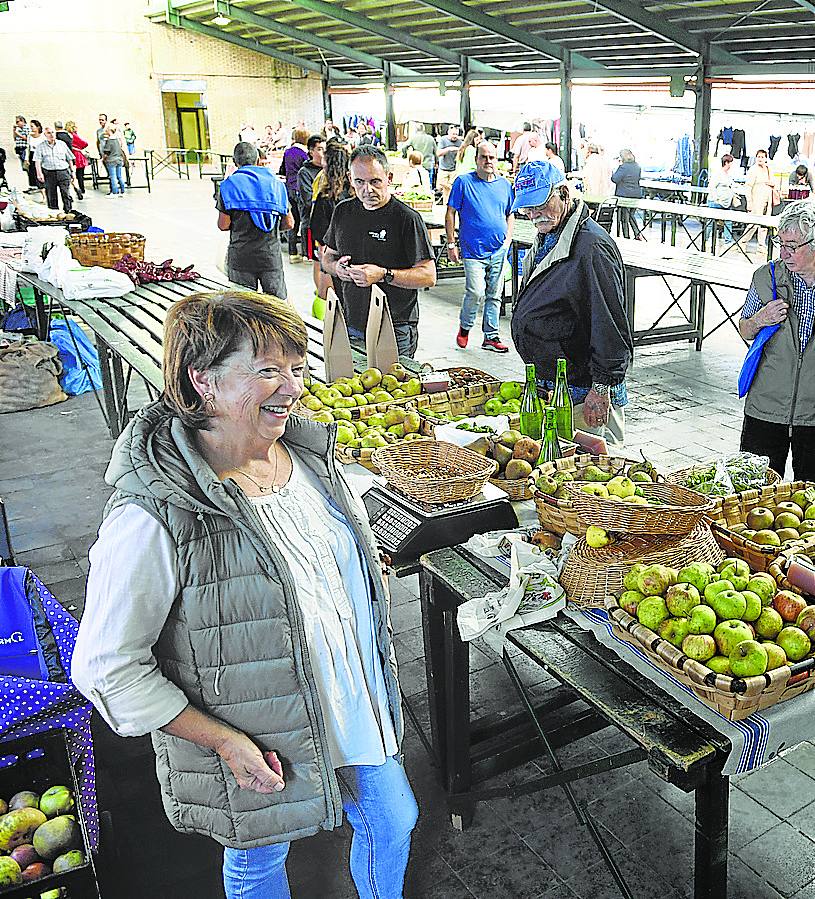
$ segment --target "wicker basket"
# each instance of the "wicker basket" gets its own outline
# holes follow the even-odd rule
[[[491,384],[497,380],[495,376],[478,369],[471,367],[452,367],[447,369],[443,369],[442,372],[448,374],[450,378],[451,389],[471,387],[482,384]]]
[[[490,478],[490,483],[503,490],[508,494],[511,501],[516,502],[531,499],[532,493],[527,478],[509,480],[498,478]]]
[[[717,674],[702,663],[690,659],[678,649],[641,624],[621,608],[613,596],[607,596],[604,601],[615,635],[643,652],[654,664],[691,690],[703,701],[731,721],[740,721],[779,702],[788,700],[815,687],[815,659],[809,658],[791,665],[786,665],[756,677],[740,678]]]
[[[566,486],[572,496],[572,500],[579,519],[586,524],[599,525],[607,530],[632,534],[686,534],[691,532],[713,508],[712,501],[698,493],[678,485],[663,483],[638,483],[646,500],[653,498],[661,501],[663,505],[655,506],[617,501],[584,493],[574,482],[567,482]]]
[[[693,561],[705,561],[715,566],[724,558],[724,554],[716,542],[706,522],[701,522],[689,535],[631,536],[599,549],[589,547],[584,538],[579,539],[570,552],[560,579],[570,601],[581,607],[601,607],[607,594],[619,595],[623,590],[623,579],[634,563],[667,565],[680,568]]]
[[[430,440],[421,440],[398,444],[374,450],[372,461],[390,485],[409,497],[424,503],[437,504],[468,500],[478,493],[495,470],[496,465],[494,461],[470,450],[446,442]]]
[[[83,265],[111,268],[127,254],[140,261],[144,259],[145,238],[142,234],[124,232],[120,233],[85,233],[73,235],[69,238],[69,247],[74,258]]]
[[[539,520],[543,529],[562,535],[566,533],[580,534],[585,533],[586,527],[578,521],[576,509],[571,499],[558,499],[543,494],[534,488],[534,481],[538,476],[553,474],[558,471],[565,471],[571,474],[575,480],[579,480],[579,472],[591,464],[595,465],[605,472],[616,473],[627,466],[636,464],[635,460],[623,457],[604,455],[580,454],[559,459],[555,462],[545,463],[538,467],[530,477],[530,485]]]
[[[375,473],[380,472],[373,460],[373,455],[377,449],[362,447],[354,448],[343,444],[337,443],[335,449],[335,458],[344,464],[358,464]],[[421,440],[425,442],[428,438],[422,437]],[[409,444],[417,441],[408,441]]]
[[[712,528],[714,535],[727,554],[738,556],[746,560],[753,571],[767,571],[771,562],[779,553],[779,547],[759,544],[732,530],[732,526],[746,522],[747,515],[753,508],[762,507],[775,508],[779,502],[788,501],[794,492],[815,485],[802,481],[782,482],[732,495],[723,499],[719,510],[713,516]]]

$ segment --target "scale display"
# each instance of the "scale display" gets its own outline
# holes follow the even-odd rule
[[[375,483],[363,496],[372,529],[378,543],[397,565],[417,560],[420,555],[438,548],[460,544],[475,534],[498,529],[510,529],[518,526],[517,518],[506,493],[490,484],[475,498],[463,502],[440,505],[427,504],[408,498],[383,483]]]

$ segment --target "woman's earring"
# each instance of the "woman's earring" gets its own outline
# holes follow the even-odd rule
[[[204,405],[204,409],[206,413],[211,415],[215,414],[216,409],[214,399],[215,401],[214,394],[210,393],[206,393],[203,395]]]

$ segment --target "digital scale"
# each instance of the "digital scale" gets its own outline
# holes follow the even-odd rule
[[[475,534],[500,529],[512,529],[518,527],[518,520],[507,493],[487,482],[481,492],[471,499],[447,504],[429,504],[412,499],[395,490],[381,478],[376,478],[374,484],[363,496],[373,532],[382,550],[388,554],[396,567],[414,564],[422,553],[463,543]]]

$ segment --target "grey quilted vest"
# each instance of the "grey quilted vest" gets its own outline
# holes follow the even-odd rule
[[[210,836],[225,846],[244,849],[308,836],[341,824],[342,812],[338,783],[327,753],[325,729],[290,571],[245,497],[232,481],[220,482],[197,451],[190,432],[158,402],[142,408],[118,440],[105,479],[116,488],[106,511],[124,503],[138,503],[165,527],[176,543],[179,592],[153,652],[164,675],[183,690],[191,704],[250,736],[263,752],[274,748],[283,762],[286,790],[266,796],[239,787],[228,767],[215,752],[156,730],[152,735],[165,810],[176,830]],[[377,550],[365,515],[334,462],[335,429],[294,416],[287,426],[284,441],[316,475],[353,528],[371,576],[375,627],[397,739],[402,740],[403,724],[388,613],[387,589],[382,579]]]
[[[811,338],[802,353],[799,337],[800,318],[792,306],[795,288],[783,262],[776,262],[776,282],[778,298],[785,300],[789,307],[787,319],[765,345],[760,363],[745,401],[745,414],[764,421],[799,426],[815,426],[815,335]],[[752,283],[756,289],[763,305],[771,301],[773,296],[770,268],[768,263],[754,272]]]

